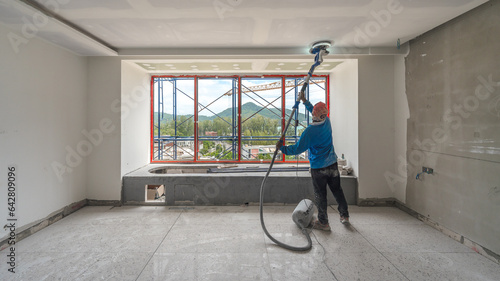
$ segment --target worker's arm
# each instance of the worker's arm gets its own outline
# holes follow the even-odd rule
[[[309,148],[310,141],[309,132],[309,131],[306,127],[306,129],[302,134],[298,141],[294,145],[284,146],[280,147],[280,149],[284,155],[296,155],[300,154],[305,151]]]
[[[305,141],[304,138],[303,138],[307,131],[307,129],[306,129],[299,140],[295,145],[283,147],[283,136],[276,144],[276,150],[281,150],[284,154],[291,155],[296,155],[301,153],[308,149],[309,141],[309,140]],[[313,107],[311,103],[305,98],[305,96],[304,92],[300,92],[298,98],[301,102],[302,101],[308,111],[312,113],[313,109]],[[302,143],[301,145],[301,141],[302,139]]]
[[[280,150],[283,145],[283,135],[276,144],[276,150]]]
[[[303,103],[308,111],[312,113],[313,109],[313,105],[305,98],[305,94],[304,92],[300,92],[299,94],[299,98]]]

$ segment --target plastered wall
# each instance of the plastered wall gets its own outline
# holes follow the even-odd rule
[[[500,56],[500,38],[495,35],[500,34],[500,1],[491,1],[411,41],[409,55],[406,60],[406,88],[410,112],[408,123],[407,152],[408,174],[406,202],[409,207],[452,230],[498,254],[500,250],[500,170]],[[417,181],[416,176],[423,166],[434,168],[434,175],[424,175]]]
[[[20,31],[0,26],[0,97],[0,218],[3,227],[8,217],[7,206],[7,167],[14,164],[17,168],[16,181],[17,185],[15,197],[17,222],[18,230],[68,205],[86,198],[87,170],[87,154],[91,152],[91,144],[86,136],[87,120],[87,59],[76,55],[37,38],[25,38],[22,44],[13,46],[10,38],[23,35]],[[6,235],[5,228],[0,228],[0,239]]]
[[[145,70],[130,62],[122,61],[121,100],[121,104],[120,108],[121,114],[121,176],[149,163],[150,139],[150,76]],[[113,110],[117,109],[118,103],[113,104]]]
[[[394,170],[394,56],[362,56],[338,67],[340,68],[332,73],[332,120],[336,149],[340,156],[343,152],[351,162],[359,179],[359,198],[389,198],[395,197],[383,173]],[[145,131],[149,126],[148,118],[145,114],[150,106],[141,99],[142,94],[137,95],[138,104],[130,105],[130,90],[143,84],[144,74],[133,66],[125,62],[126,58],[112,58],[94,57],[89,59],[89,128],[98,127],[102,119],[110,119],[113,125],[120,126],[105,136],[103,142],[89,158],[88,185],[89,199],[108,200],[120,200],[121,175],[125,172],[138,168],[145,157],[149,156],[145,146],[147,139],[130,133],[133,128]],[[140,143],[144,146],[127,156],[127,151]],[[140,127],[141,121],[148,126]],[[127,78],[120,81],[122,75]],[[133,84],[125,80],[135,81]],[[125,69],[120,68],[125,63]]]
[[[344,61],[341,65],[336,66],[330,76],[330,114],[332,125],[332,130],[334,146],[339,158],[343,155],[348,160],[348,164],[353,168],[353,175],[357,175],[359,170],[358,155],[358,61],[354,59]]]

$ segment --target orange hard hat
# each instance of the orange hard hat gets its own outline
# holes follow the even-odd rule
[[[328,110],[325,103],[321,102],[319,102],[314,105],[314,106],[312,114],[313,116],[313,121],[322,121],[326,118],[328,114]]]

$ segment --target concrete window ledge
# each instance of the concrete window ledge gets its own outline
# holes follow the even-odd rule
[[[253,204],[259,202],[260,188],[266,172],[209,173],[205,172],[211,168],[218,168],[213,164],[150,164],[123,176],[122,201],[125,205],[149,204],[166,205],[230,205]],[[297,165],[289,164],[275,164],[272,169],[290,168],[290,171],[271,172],[266,183],[264,197],[265,203],[289,204],[296,203],[305,198],[314,199],[311,176],[306,165],[299,165],[300,171],[292,169]],[[341,182],[348,204],[357,204],[357,178],[353,176],[341,176]],[[165,197],[163,202],[146,201],[146,185],[163,185]],[[269,164],[238,164],[238,170],[248,167],[254,170],[258,167],[267,168]],[[329,191],[329,204],[337,204]],[[163,169],[165,173],[155,173],[149,171],[157,171]]]

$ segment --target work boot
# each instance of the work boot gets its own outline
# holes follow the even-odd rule
[[[340,216],[340,222],[343,224],[349,224],[349,217],[344,216]]]
[[[312,227],[314,229],[322,230],[326,231],[330,231],[331,229],[328,223],[327,224],[323,224],[318,221],[320,220],[315,220],[314,222],[313,220]]]

